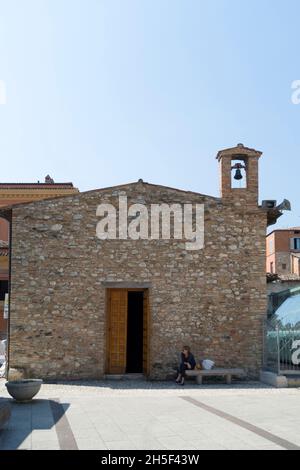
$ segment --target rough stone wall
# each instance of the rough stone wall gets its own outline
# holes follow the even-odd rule
[[[11,318],[10,323],[10,367],[24,369],[27,376],[49,378],[100,378],[105,372],[106,327],[105,282],[150,282],[150,379],[165,379],[176,363],[183,344],[189,344],[197,359],[212,358],[218,366],[243,366],[251,377],[256,377],[261,364],[262,348],[262,319],[266,310],[265,253],[266,213],[255,207],[247,208],[241,199],[226,203],[219,199],[157,186],[139,183],[121,187],[84,193],[77,195],[24,205],[13,209]],[[205,249],[198,251],[186,251],[184,242],[175,240],[99,240],[96,236],[96,208],[102,201],[118,205],[118,196],[127,194],[128,203],[205,203]]]
[[[275,273],[280,275],[282,274],[284,275],[288,274],[292,272],[291,267],[291,256],[289,252],[277,252],[275,255],[276,262],[275,265]],[[285,269],[283,269],[283,265],[287,265]]]

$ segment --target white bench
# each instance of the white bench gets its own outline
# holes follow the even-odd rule
[[[210,370],[196,370],[198,369],[191,370],[187,370],[186,372],[186,376],[189,377],[195,377],[196,379],[197,384],[201,385],[203,381],[203,377],[212,376],[221,376],[226,378],[226,382],[227,384],[231,384],[232,380],[232,376],[236,376],[243,377],[246,375],[244,370],[239,368],[233,368],[229,369],[223,368],[214,368]]]

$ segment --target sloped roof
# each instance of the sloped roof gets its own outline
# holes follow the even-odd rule
[[[228,155],[232,156],[237,155],[250,155],[259,158],[262,154],[262,152],[252,148],[246,147],[242,144],[240,143],[236,146],[231,148],[227,148],[219,151],[216,157],[219,161],[224,156],[228,156]]]
[[[99,192],[103,192],[111,190],[113,191],[125,189],[126,187],[133,186],[140,186],[141,189],[145,187],[149,188],[149,190],[159,188],[176,192],[188,195],[194,195],[216,201],[221,201],[220,198],[199,193],[166,186],[149,183],[142,180],[137,180],[139,181],[135,182],[119,185],[90,190],[71,194],[61,195],[51,197],[43,199],[26,202],[22,202],[5,206],[0,207],[0,212],[6,212],[17,207],[27,205],[43,203],[48,202],[53,200],[62,199],[70,197],[75,197],[77,198],[86,195]]]

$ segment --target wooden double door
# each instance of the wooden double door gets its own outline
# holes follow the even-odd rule
[[[106,373],[111,374],[142,373],[148,375],[149,323],[149,296],[148,289],[107,289],[107,336],[106,341],[107,345],[106,366]]]

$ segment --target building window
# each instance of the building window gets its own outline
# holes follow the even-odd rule
[[[270,271],[273,275],[274,271],[274,262],[271,262],[270,265]]]
[[[285,264],[282,264],[282,269],[285,270],[287,269],[287,264],[283,263]]]
[[[0,283],[0,301],[4,301],[5,299],[5,294],[8,293],[8,281],[5,281],[1,280]]]
[[[300,250],[300,238],[295,238],[291,239],[291,248],[294,250]]]
[[[275,240],[271,239],[269,241],[269,252],[271,255],[274,251],[274,241]]]

